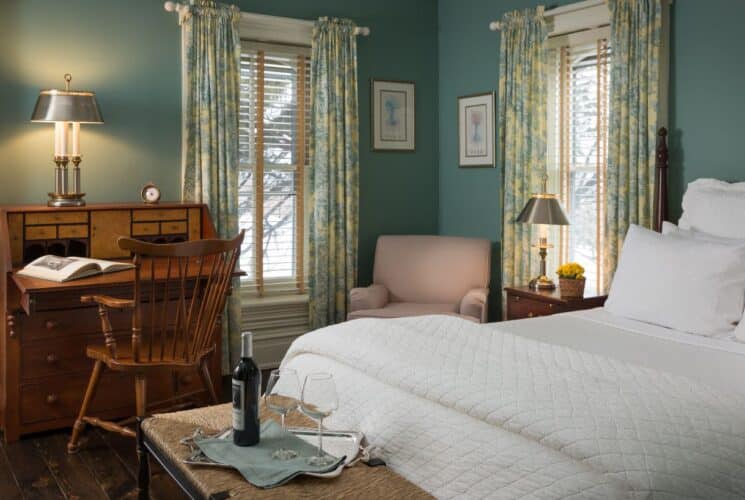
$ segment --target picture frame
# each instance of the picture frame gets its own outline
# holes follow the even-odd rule
[[[415,83],[410,81],[371,79],[370,89],[371,103],[371,146],[373,151],[385,151],[414,152],[416,145],[415,140],[416,126]]]
[[[458,124],[459,168],[490,167],[495,167],[495,144],[496,140],[495,125],[495,92],[489,92],[458,97]]]

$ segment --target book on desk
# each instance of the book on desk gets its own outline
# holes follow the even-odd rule
[[[53,255],[45,255],[31,262],[17,273],[18,275],[58,282],[60,283],[96,275],[126,270],[135,268],[133,263],[78,257],[61,257]]]

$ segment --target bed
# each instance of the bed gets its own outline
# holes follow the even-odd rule
[[[608,302],[601,308],[537,318],[480,325],[452,316],[424,316],[394,319],[361,319],[316,330],[296,340],[281,364],[304,375],[316,371],[332,372],[337,385],[340,407],[326,422],[329,428],[361,429],[394,471],[438,498],[586,498],[725,499],[745,498],[745,339],[745,320],[740,320],[745,302],[745,221],[732,220],[738,239],[732,247],[693,235],[668,236],[640,228],[629,229]],[[713,205],[707,197],[684,196],[684,220],[690,231],[710,220],[717,237],[731,236],[720,213],[745,213],[745,184],[719,187],[714,180],[708,188],[730,193]],[[654,228],[660,231],[667,216],[667,147],[663,128],[658,139]],[[712,289],[711,308],[702,308],[724,333],[692,334],[709,324],[694,312],[696,301],[676,303],[692,288],[704,299]],[[703,269],[680,266],[690,251],[701,265],[720,270],[691,283],[691,278]],[[631,241],[637,251],[651,240],[660,244],[629,265]],[[657,265],[644,255],[659,259],[664,246],[670,258]],[[700,321],[686,330],[655,325],[694,323]],[[613,291],[627,281],[625,302]],[[632,314],[617,314],[623,307],[640,309]],[[653,282],[647,277],[656,272],[667,277]],[[636,314],[648,314],[651,320],[637,321]],[[667,313],[668,323],[656,320]]]
[[[301,376],[317,370],[334,373],[340,400],[339,410],[328,419],[328,427],[361,429],[395,471],[438,498],[470,497],[521,498],[745,498],[745,391],[733,389],[745,370],[744,346],[719,339],[690,339],[691,335],[608,315],[602,308],[541,318],[482,325],[447,316],[424,316],[391,320],[365,319],[336,325],[307,334],[293,344],[282,365],[298,370]]]

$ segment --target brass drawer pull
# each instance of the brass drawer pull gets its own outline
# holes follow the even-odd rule
[[[45,322],[45,327],[47,330],[51,330],[56,329],[59,325],[59,323],[57,321],[53,320],[50,319]]]
[[[12,314],[8,314],[6,317],[8,333],[9,337],[13,338],[16,334],[14,327],[15,327],[15,318]]]
[[[520,297],[518,296],[514,296],[514,301],[520,301]]]
[[[530,318],[534,317],[534,313],[533,312],[529,312],[528,315],[529,319]]]
[[[554,308],[554,304],[549,304],[549,309],[553,309]]]
[[[46,397],[46,403],[50,405],[56,404],[59,400],[59,397],[55,394],[48,394]]]
[[[47,355],[46,358],[47,363],[52,364],[53,364],[57,363],[59,359],[57,355],[52,353],[51,353]]]

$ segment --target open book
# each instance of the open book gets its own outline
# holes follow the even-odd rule
[[[31,262],[17,273],[19,275],[59,282],[64,282],[94,275],[125,270],[134,268],[133,263],[102,260],[79,257],[60,257],[52,255],[45,255]]]

